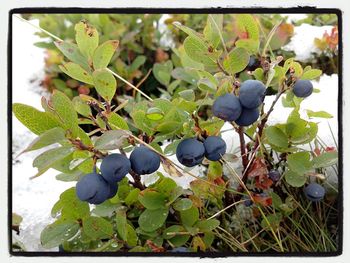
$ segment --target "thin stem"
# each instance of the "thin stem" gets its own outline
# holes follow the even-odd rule
[[[228,54],[228,51],[226,47],[225,42],[222,35],[221,31],[216,22],[212,16],[213,15],[208,14],[210,15],[208,15],[209,17],[212,21],[215,26],[218,33],[224,49],[226,54]]]
[[[111,70],[107,68],[105,69],[108,71],[116,77],[121,80],[132,88],[139,92],[141,94],[150,101],[153,101],[153,99],[146,94],[134,85],[129,82],[119,75]]]
[[[37,26],[33,24],[27,20],[17,15],[12,15],[14,16],[22,21],[27,23],[33,27],[45,33],[51,37],[58,41],[62,41],[62,42],[64,41],[60,38],[51,33],[44,29],[39,26]]]
[[[240,203],[245,202],[244,200],[240,200],[240,201],[235,202],[227,206],[213,215],[213,216],[210,217],[206,220],[212,219],[216,217],[221,214],[221,213],[234,206]]]
[[[238,129],[238,132],[240,140],[240,146],[241,154],[243,169],[244,169],[244,171],[248,164],[248,159],[246,153],[246,147],[245,143],[243,127],[240,126]]]

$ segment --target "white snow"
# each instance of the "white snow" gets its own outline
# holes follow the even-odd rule
[[[22,216],[21,233],[19,240],[23,242],[28,250],[33,251],[44,250],[40,245],[40,232],[51,221],[50,212],[52,206],[58,200],[60,193],[75,184],[62,182],[55,180],[56,171],[51,170],[33,181],[28,178],[36,173],[36,169],[31,164],[38,151],[21,155],[13,167],[13,211]],[[13,102],[18,102],[28,104],[40,109],[40,95],[34,91],[34,87],[38,88],[38,83],[29,83],[32,78],[42,79],[43,75],[42,69],[44,65],[44,53],[42,49],[36,47],[32,44],[41,39],[33,34],[37,31],[33,27],[14,18],[13,23]],[[314,87],[320,89],[320,93],[314,94],[302,103],[302,110],[309,109],[314,111],[325,110],[334,115],[333,119],[327,120],[319,119],[319,135],[328,145],[333,145],[333,140],[329,131],[327,122],[329,122],[335,134],[337,134],[337,99],[338,75],[327,76],[323,75],[318,82],[314,81]],[[291,42],[285,49],[296,51],[297,59],[304,60],[314,51],[313,41],[315,37],[322,37],[325,30],[330,30],[330,27],[315,27],[304,24],[294,29],[296,33]],[[36,137],[24,127],[20,122],[13,118],[13,139],[14,157]],[[270,119],[270,123],[284,122],[291,110],[283,107],[280,100]],[[239,145],[238,136],[232,131],[221,134],[228,146],[228,152],[233,152]],[[193,178],[186,175],[180,178],[172,178],[179,184],[186,187]],[[200,168],[197,167],[190,171],[195,174],[200,174]],[[224,124],[223,131],[231,128],[230,124]],[[266,103],[268,108],[272,98],[267,98]],[[176,161],[176,157],[172,155],[171,160]],[[147,181],[152,180],[151,176]],[[161,173],[165,171],[161,168]]]
[[[294,35],[291,40],[283,49],[290,51],[294,51],[296,55],[296,60],[305,61],[309,58],[312,53],[316,53],[317,55],[320,51],[314,44],[314,38],[322,38],[323,34],[326,32],[330,33],[332,29],[332,26],[325,26],[319,27],[304,23],[299,26],[295,27],[294,31]]]

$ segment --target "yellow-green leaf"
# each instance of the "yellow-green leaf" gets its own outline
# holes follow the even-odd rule
[[[63,54],[63,55],[67,57],[70,61],[80,65],[85,68],[88,68],[88,64],[87,60],[83,55],[78,48],[78,47],[76,44],[67,42],[65,41],[58,41],[54,42],[56,46]]]
[[[252,39],[259,40],[259,27],[255,19],[252,15],[248,14],[238,14],[237,17],[237,26],[240,33],[247,33],[247,38]]]
[[[93,55],[93,63],[94,69],[99,69],[107,67],[110,62],[113,55],[119,44],[119,40],[108,40],[96,48]]]
[[[61,70],[63,72],[74,79],[92,85],[94,85],[93,79],[91,75],[84,69],[79,65],[75,63],[71,62],[69,62],[64,64],[59,66],[59,67]]]
[[[242,71],[245,69],[249,62],[250,56],[246,49],[242,48],[234,48],[228,55],[225,59],[223,63],[225,70],[232,74],[234,74]]]
[[[95,70],[93,73],[93,79],[96,91],[100,94],[99,95],[103,97],[106,101],[110,102],[112,99],[116,91],[117,85],[117,83],[115,77],[108,71],[104,69],[98,69],[100,70]]]
[[[94,27],[90,25],[85,21],[81,21],[75,25],[76,36],[75,37],[79,48],[82,54],[83,54],[88,58],[92,58],[93,54],[99,43],[99,36],[97,31]]]
[[[17,119],[31,131],[36,134],[39,135],[46,131],[59,126],[61,125],[52,117],[47,113],[46,112],[42,112],[30,106],[18,103],[14,103],[13,106],[13,112]]]

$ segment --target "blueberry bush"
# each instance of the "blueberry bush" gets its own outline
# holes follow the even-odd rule
[[[166,22],[178,41],[165,60],[153,61],[149,67],[158,83],[158,94],[144,87],[150,74],[142,70],[134,74],[146,60],[145,48],[158,49],[152,39],[153,21],[158,21],[160,15],[140,16],[140,22],[132,24],[132,15],[123,25],[124,30],[114,32],[110,26],[118,17],[113,15],[87,16],[88,20],[80,20],[80,16],[69,16],[74,22],[66,34],[53,35],[55,48],[62,52],[54,74],[65,75],[65,80],[56,77],[50,98],[41,100],[43,111],[20,103],[13,103],[14,116],[38,136],[22,153],[49,147],[33,160],[33,166],[39,170],[31,179],[41,176],[50,168],[57,170],[57,180],[76,182],[75,186],[64,191],[50,212],[55,221],[44,228],[41,234],[41,243],[44,248],[56,248],[68,252],[197,252],[330,252],[338,249],[338,229],[337,186],[327,182],[329,170],[337,172],[338,148],[328,146],[317,136],[318,128],[317,118],[332,118],[326,111],[307,111],[306,117],[300,113],[300,104],[307,104],[307,98],[320,90],[310,81],[319,77],[323,72],[308,65],[304,67],[293,58],[281,55],[280,47],[286,42],[287,37],[276,41],[282,20],[272,17],[245,14],[229,15],[229,24],[226,15],[215,14],[187,17],[188,23],[181,23],[184,15],[174,15]],[[270,124],[269,117],[275,113],[274,108],[279,99],[291,112],[285,123]],[[239,151],[229,149],[222,137],[224,122],[231,126],[230,132],[239,138]],[[54,34],[60,33],[59,22],[47,14],[46,30]],[[183,188],[175,182],[180,177],[193,177],[189,188]],[[88,92],[68,92],[68,83],[87,88]],[[140,55],[128,57],[131,64],[125,64],[125,50],[130,56],[130,48]],[[139,30],[128,31],[129,27],[139,25]],[[142,40],[141,44],[137,41],[128,41],[128,37]],[[264,101],[268,97],[274,98],[269,105]],[[269,26],[264,25],[269,21],[276,22]]]

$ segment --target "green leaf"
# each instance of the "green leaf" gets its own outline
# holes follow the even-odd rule
[[[39,135],[50,129],[60,126],[58,122],[47,113],[46,112],[42,112],[30,106],[18,103],[14,103],[13,106],[13,110],[14,114],[19,121],[31,131],[36,134]]]
[[[173,208],[177,211],[183,211],[191,208],[192,206],[192,201],[190,199],[186,198],[181,198],[183,199],[180,199],[173,203]]]
[[[142,205],[146,208],[150,210],[155,210],[160,209],[165,207],[166,200],[166,196],[163,194],[155,191],[151,189],[147,189],[142,191],[141,191],[138,196],[138,199]]]
[[[185,230],[184,227],[183,227],[179,225],[173,225],[169,227],[164,230],[162,236],[165,239],[170,239],[176,236],[176,233],[183,232]]]
[[[184,32],[190,37],[199,42],[203,42],[204,44],[204,40],[203,36],[192,29],[183,25],[179,22],[175,21],[177,22],[173,22],[173,25],[178,28]]]
[[[161,133],[164,134],[176,133],[182,126],[182,122],[178,121],[165,121],[158,125],[157,124],[156,130]]]
[[[91,173],[93,170],[94,165],[92,156],[94,155],[90,152],[86,150],[75,150],[73,154],[73,160],[70,165],[70,167],[72,170],[76,168],[78,168],[78,169],[86,174]]]
[[[76,220],[85,218],[85,217],[89,216],[90,213],[89,204],[78,199],[76,192],[75,187],[72,187],[62,193],[58,202],[57,201],[56,212],[62,211],[61,212],[61,217],[65,218],[66,219],[72,219]]]
[[[152,107],[148,109],[146,113],[146,117],[150,120],[154,121],[158,121],[162,119],[163,119],[164,115],[164,112],[160,109],[156,107]]]
[[[237,47],[239,48],[237,48],[233,49],[224,60],[223,65],[224,69],[230,73],[235,74],[244,70],[248,64],[249,62],[250,56],[246,49]]]
[[[194,101],[195,99],[195,94],[193,90],[191,89],[186,89],[188,90],[184,90],[178,93],[179,96],[187,101]]]
[[[129,193],[125,199],[125,201],[124,199],[126,205],[129,206],[133,204],[138,201],[138,196],[140,192],[140,189],[136,188],[129,192]]]
[[[100,217],[95,217],[91,216],[83,220],[83,229],[84,233],[92,239],[94,240],[106,238],[111,238],[113,235],[113,228],[112,224],[108,221]]]
[[[136,57],[133,61],[129,67],[129,72],[132,73],[135,71],[145,63],[147,59],[146,56],[140,55]]]
[[[134,228],[129,224],[128,223],[126,227],[127,229],[127,242],[129,246],[133,246],[133,247],[137,245],[138,237],[136,232]]]
[[[325,111],[315,111],[317,112],[310,110],[306,110],[307,112],[308,117],[311,118],[315,117],[316,118],[334,118],[332,117],[334,116],[329,113]]]
[[[91,115],[92,115],[90,106],[85,102],[78,96],[77,96],[73,98],[72,101],[74,108],[77,112],[83,116],[88,117]]]
[[[220,221],[216,219],[210,219],[206,220],[202,220],[197,222],[194,226],[199,228],[201,232],[209,232],[213,230],[219,226],[220,225]]]
[[[172,193],[177,186],[176,182],[173,179],[166,177],[162,178],[156,183],[155,189],[157,189],[157,191],[162,193],[168,196]],[[181,186],[180,188],[182,189]],[[182,194],[182,191],[181,192]]]
[[[301,175],[305,174],[307,172],[311,169],[312,165],[311,161],[310,160],[310,156],[309,152],[305,152],[299,152],[287,155],[287,161],[289,169]]]
[[[66,157],[72,153],[74,149],[70,146],[66,146],[68,147],[60,147],[52,149],[49,150],[42,153],[33,160],[33,167],[34,167],[38,168],[39,172],[33,177],[32,178],[36,177],[47,171],[54,163]]]
[[[39,136],[35,139],[32,142],[23,152],[27,152],[39,149],[55,143],[57,143],[63,140],[66,140],[65,136],[65,132],[62,128],[58,127],[56,127],[46,131]]]
[[[167,217],[169,212],[167,208],[164,208],[156,210],[151,210],[147,209],[141,214],[138,220],[139,225],[141,229],[145,231],[150,232],[154,231],[160,228],[164,223]]]
[[[220,39],[220,34],[222,34],[223,22],[223,14],[209,14],[208,16],[206,25],[203,32],[204,36],[205,39],[209,41],[213,48],[217,48],[221,40]]]
[[[318,129],[318,127],[317,123],[309,122],[306,121],[300,118],[300,114],[298,112],[298,108],[295,108],[290,115],[287,120],[286,131],[291,141],[295,144],[304,144],[310,142],[316,137]]]
[[[306,181],[306,177],[302,174],[297,173],[291,170],[287,170],[284,175],[285,179],[286,179],[287,183],[293,187],[300,187],[304,185]]]
[[[92,85],[94,85],[93,79],[91,75],[84,69],[79,65],[75,63],[71,62],[69,62],[62,65],[59,65],[60,70],[72,78],[85,83]]]
[[[106,101],[110,102],[113,98],[117,88],[117,82],[114,76],[108,71],[104,69],[98,69],[100,70],[95,70],[93,73],[93,79],[96,91],[97,91],[99,95],[105,99]]]
[[[119,44],[119,40],[108,40],[102,44],[97,47],[93,54],[92,61],[93,59],[93,65],[95,70],[98,69],[106,68],[109,64]]]
[[[270,194],[272,198],[272,204],[274,208],[279,210],[281,205],[283,204],[282,200],[279,195],[273,192],[270,193]]]
[[[61,173],[55,176],[55,179],[60,181],[67,182],[74,182],[78,181],[82,178],[83,174],[81,171],[77,170],[74,171],[74,172],[67,174],[69,173]]]
[[[118,114],[113,112],[111,112],[106,116],[108,120],[108,122],[113,129],[117,129],[118,130],[120,129],[125,130],[129,130],[129,127],[125,119]]]
[[[124,130],[110,130],[108,131],[107,131],[96,140],[94,145],[97,150],[112,150],[117,149],[124,145],[126,138],[128,138],[129,134],[129,132]]]
[[[240,39],[235,42],[235,46],[237,47],[246,49],[248,52],[253,53],[253,54],[258,53],[260,44],[259,40],[253,39]]]
[[[148,119],[145,112],[141,110],[134,110],[131,114],[131,116],[133,120],[136,127],[149,135],[152,135],[153,131],[151,128],[151,120]]]
[[[80,65],[81,66],[86,69],[88,68],[88,64],[87,60],[83,55],[78,48],[79,47],[75,44],[64,41],[55,41],[54,43],[58,49],[62,52],[64,56],[68,58],[70,61]]]
[[[92,58],[93,55],[95,50],[98,46],[99,42],[99,38],[97,30],[92,26],[90,25],[85,21],[82,21],[78,23],[74,26],[76,33],[75,38],[78,46],[83,55],[84,55],[88,58]]]
[[[79,225],[76,221],[72,220],[59,220],[45,227],[41,233],[40,238],[42,246],[47,249],[56,247],[63,243],[65,241],[71,238],[77,233],[79,229]]]
[[[168,86],[170,82],[171,76],[171,72],[173,68],[173,65],[170,59],[168,61],[162,64],[158,63],[155,63],[153,66],[153,74],[156,79],[162,84],[166,86]]]
[[[271,214],[266,216],[266,217],[262,219],[261,226],[264,228],[271,229],[271,228],[275,231],[277,230],[282,219],[282,214],[280,213],[274,213],[276,214]]]
[[[73,136],[77,136],[78,132],[78,116],[73,104],[71,100],[63,93],[59,91],[55,90],[51,98],[52,106],[59,117],[62,123],[63,127],[70,130],[71,131]]]
[[[210,161],[209,164],[207,175],[209,180],[214,180],[218,178],[222,177],[223,173],[223,168],[222,164],[218,161]]]
[[[197,207],[192,206],[191,208],[180,212],[181,221],[183,225],[191,227],[192,226],[198,221],[199,217],[199,212]]]
[[[237,20],[236,21],[238,29],[241,34],[243,33],[247,34],[247,38],[257,40],[259,40],[259,27],[257,22],[253,16],[249,14],[238,14],[236,17]]]
[[[303,75],[302,73],[301,79],[308,80],[310,80],[318,78],[322,74],[322,70],[316,69],[311,69],[307,71],[304,71]]]
[[[220,53],[218,51],[212,50],[212,52],[208,46],[207,46],[203,40],[199,40],[191,37],[187,37],[183,43],[185,51],[188,57],[195,61],[203,64],[207,66],[213,67],[216,66],[216,61],[218,58]]]
[[[264,82],[264,77],[265,79],[264,75],[264,72],[262,68],[257,68],[253,73],[254,76],[256,80],[260,80],[260,81]]]
[[[122,240],[126,241],[127,239],[127,220],[125,211],[120,209],[116,214],[116,224],[118,233],[122,239]]]
[[[324,152],[320,155],[313,158],[312,162],[313,164],[313,168],[320,168],[329,167],[338,163],[338,152],[334,151],[332,152]]]
[[[183,68],[179,68],[179,67],[173,70],[171,74],[173,78],[177,79],[178,81],[182,80],[190,84],[194,84],[197,82],[198,78],[198,74],[193,73],[193,71],[187,70]]]
[[[202,78],[198,80],[197,85],[199,89],[205,92],[215,93],[216,91],[216,87],[217,87],[210,79],[206,78]]]
[[[270,144],[272,144],[278,147],[285,148],[289,147],[288,146],[288,138],[287,136],[282,130],[275,126],[270,126],[265,129],[265,134]]]

